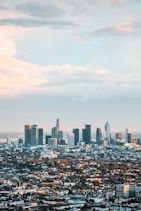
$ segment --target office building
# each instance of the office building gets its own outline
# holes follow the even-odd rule
[[[86,124],[84,129],[82,129],[82,138],[85,143],[86,144],[90,144],[91,142],[91,125]]]
[[[74,146],[75,145],[74,138],[74,133],[69,133],[68,132],[67,137],[68,146]]]
[[[52,138],[57,138],[58,136],[58,134],[57,127],[53,127],[52,130],[51,135],[52,133],[51,137],[52,135]]]
[[[129,192],[129,198],[134,198],[135,196],[136,191],[137,187],[135,184],[131,184],[133,185],[130,185]]]
[[[110,129],[110,125],[107,121],[105,125],[105,130],[107,143],[109,145],[111,141]]]
[[[39,144],[38,133],[38,129],[37,125],[32,125],[31,136],[31,146],[37,146]]]
[[[32,146],[37,146],[39,144],[38,133],[38,129],[37,125],[25,125],[25,146],[29,147]]]
[[[118,132],[117,134],[116,132],[116,139],[122,140],[122,133]]]
[[[131,131],[130,128],[126,128],[125,131],[125,142],[128,143],[128,134],[132,132]]]
[[[79,141],[79,128],[75,128],[74,130],[73,128],[74,138],[75,145],[77,145]]]
[[[102,145],[102,129],[101,128],[97,128],[96,133],[96,142],[98,145]]]
[[[45,144],[49,144],[48,143],[49,138],[53,138],[52,137],[51,135],[46,135],[45,138]]]
[[[63,138],[63,131],[58,131],[58,138],[59,140]]]
[[[128,197],[129,196],[129,192],[130,186],[129,184],[120,184],[116,185],[115,189],[115,193],[116,197]]]
[[[21,138],[18,139],[18,144],[23,144],[23,139]]]
[[[26,147],[30,147],[31,145],[31,137],[32,125],[25,125],[25,145]]]
[[[59,140],[63,138],[63,131],[61,129],[60,119],[57,119],[56,124],[56,126],[52,128],[52,133],[51,131],[52,135],[52,138],[57,138]]]
[[[51,146],[57,146],[57,139],[55,138],[49,138],[48,141],[48,145]]]
[[[38,133],[39,145],[43,145],[43,130],[44,129],[40,128],[38,129]]]
[[[127,143],[133,143],[134,141],[134,137],[133,139],[132,133],[128,133],[127,136]]]
[[[56,126],[58,131],[61,131],[61,128],[60,119],[57,119]]]
[[[141,138],[136,138],[135,141],[137,145],[141,145]]]

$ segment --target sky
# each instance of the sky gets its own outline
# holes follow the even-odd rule
[[[56,125],[56,119],[60,118],[63,130],[72,132],[72,128],[82,128],[87,124],[91,124],[94,132],[98,126],[104,129],[104,123],[108,120],[111,126],[111,131],[123,131],[127,128],[131,128],[132,131],[141,131],[141,57],[141,0],[51,0],[23,0],[0,0],[0,132],[23,132],[25,124],[36,124],[40,127],[43,127],[45,131],[50,131],[52,127]]]

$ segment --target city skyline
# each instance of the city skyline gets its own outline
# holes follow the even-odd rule
[[[94,138],[92,133],[93,133],[92,129],[91,124],[85,124],[85,128],[83,127],[80,133],[80,128],[74,128],[73,127],[72,132],[68,132],[64,136],[64,132],[61,127],[61,123],[60,119],[56,119],[56,126],[52,127],[50,133],[49,133],[45,135],[44,132],[43,133],[44,129],[42,128],[38,128],[38,125],[26,125],[24,126],[25,130],[24,131],[25,143],[25,147],[28,147],[42,145],[47,144],[52,145],[56,145],[54,146],[60,145],[77,146],[82,144],[83,145],[90,145],[94,143],[94,139],[95,139],[95,143],[100,146],[101,145],[105,146],[106,145],[111,146],[109,145],[118,144],[127,144],[125,143],[135,144],[135,143],[140,145],[141,141],[140,137],[136,138],[135,138],[130,129],[131,128],[126,128],[124,134],[120,132],[116,132],[113,137],[113,135],[110,130],[110,125],[108,121],[107,123],[106,121],[104,130],[102,132],[102,128],[96,128],[95,134],[95,138]]]
[[[141,1],[137,0],[89,0],[85,1],[65,0],[58,1],[54,0],[50,2],[41,0],[15,0],[11,4],[10,0],[0,1],[0,103],[1,107],[0,114],[0,132],[22,132],[24,124],[38,124],[47,131],[54,125],[54,121],[57,117],[61,119],[62,124],[61,126],[65,131],[69,131],[73,128],[83,128],[85,124],[91,124],[95,129],[99,127],[103,128],[106,121],[110,123],[111,127],[111,131],[123,131],[127,128],[131,128],[132,131],[141,131],[140,111],[141,103],[141,63],[140,59],[141,49],[141,18],[140,13],[141,5]]]

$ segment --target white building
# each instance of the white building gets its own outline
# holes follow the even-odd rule
[[[68,132],[67,137],[68,146],[74,146],[75,145],[74,134],[75,133],[69,133]]]

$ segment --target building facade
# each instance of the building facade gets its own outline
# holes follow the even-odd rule
[[[36,125],[25,125],[25,145],[26,147],[37,146],[39,144],[38,131],[38,126]]]
[[[40,128],[38,129],[38,133],[39,145],[43,145],[43,130],[44,129]]]
[[[96,142],[98,145],[102,145],[103,141],[102,143],[102,129],[101,128],[97,128],[96,131]]]
[[[105,130],[107,143],[109,145],[111,141],[110,127],[110,125],[107,121],[105,125]]]
[[[75,144],[74,137],[74,133],[69,133],[68,132],[67,137],[68,146],[74,146]]]
[[[82,139],[85,143],[86,144],[90,144],[91,142],[91,125],[86,124],[84,129],[82,129]]]
[[[77,145],[79,141],[79,128],[74,128],[73,131],[74,135],[74,139],[75,145]]]

